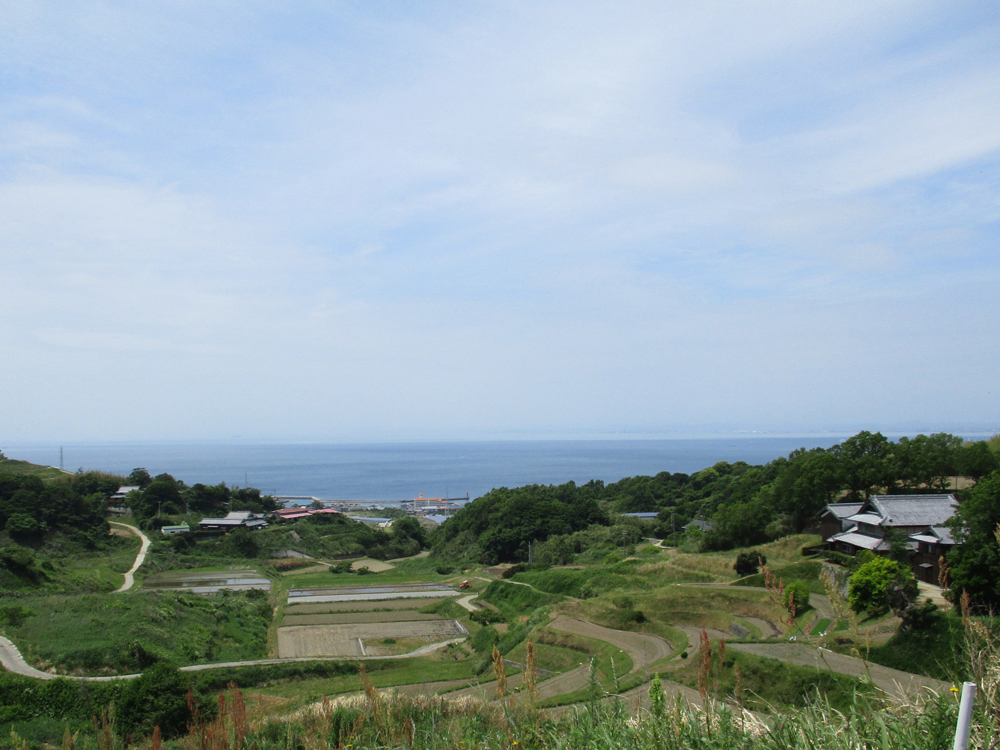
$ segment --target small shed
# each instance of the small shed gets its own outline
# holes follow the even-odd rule
[[[181,534],[190,532],[190,528],[188,524],[184,524],[180,525],[173,525],[163,526],[160,530],[162,534],[166,535]]]

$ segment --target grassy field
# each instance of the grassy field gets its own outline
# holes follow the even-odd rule
[[[820,693],[833,709],[844,711],[854,704],[856,694],[874,696],[874,689],[857,679],[815,668],[798,666],[730,649],[725,652],[724,663],[719,658],[718,643],[713,645],[713,661],[706,680],[703,684],[710,694],[721,700],[737,699],[750,710],[765,711],[810,705]],[[673,668],[661,672],[663,677],[693,688],[699,688],[699,674],[702,664],[701,654],[695,654],[687,660],[674,662]]]
[[[266,634],[272,611],[266,597],[256,596],[258,592],[238,593],[227,592],[206,596],[168,592],[117,595],[93,594],[74,596],[29,596],[18,599],[19,617],[4,628],[4,634],[13,639],[29,662],[44,669],[52,666],[70,673],[77,671],[89,674],[127,673],[143,669],[162,659],[181,664],[266,657]]]
[[[43,466],[15,459],[0,458],[0,473],[21,474],[27,474],[37,476],[44,481],[50,481],[67,480],[72,476],[72,472],[66,472],[54,467]]]
[[[415,658],[404,660],[366,662],[365,667],[372,684],[380,688],[467,679],[471,681],[474,677],[471,668],[471,663],[464,658],[457,658],[447,655]],[[357,673],[332,677],[298,679],[248,690],[248,696],[260,695],[292,701],[307,701],[329,696],[359,691],[363,688]]]

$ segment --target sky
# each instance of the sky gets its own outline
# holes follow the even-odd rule
[[[1000,54],[1000,5],[980,2],[422,2],[37,2],[10,0],[0,10],[0,441],[264,440],[357,441],[703,433],[1000,429]]]

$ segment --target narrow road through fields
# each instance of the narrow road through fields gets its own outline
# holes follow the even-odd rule
[[[671,644],[663,638],[649,634],[611,629],[564,615],[560,615],[548,625],[550,629],[605,641],[625,652],[633,662],[632,672],[644,670],[658,660],[668,657],[673,651]]]
[[[337,661],[396,660],[412,658],[426,655],[452,644],[463,642],[466,637],[462,637],[425,645],[411,652],[404,654],[384,656],[318,657],[280,658],[191,665],[180,667],[179,671],[190,672],[226,668],[283,664],[298,662]],[[35,679],[48,680],[63,678],[78,681],[106,682],[121,679],[136,679],[140,674],[115,675],[111,676],[78,676],[53,674],[36,669],[27,663],[15,645],[7,638],[0,636],[0,664],[10,672]]]
[[[772,658],[799,666],[813,667],[857,678],[868,678],[878,687],[895,697],[902,698],[926,688],[939,692],[947,691],[951,685],[942,681],[882,666],[853,657],[801,644],[785,643],[727,643],[727,647],[768,658]]]
[[[114,593],[124,592],[132,588],[134,584],[134,574],[143,563],[146,557],[151,543],[149,538],[137,527],[127,524],[119,522],[109,522],[110,524],[128,529],[134,534],[140,538],[141,544],[139,552],[130,570],[124,574],[125,578],[123,585]]]

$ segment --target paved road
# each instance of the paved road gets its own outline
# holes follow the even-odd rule
[[[456,603],[468,611],[473,612],[477,611],[477,608],[470,602],[478,596],[478,593],[474,593],[456,600]]]
[[[128,529],[133,533],[140,538],[141,542],[140,550],[130,570],[125,573],[125,579],[123,585],[115,592],[117,593],[126,591],[132,588],[134,584],[134,574],[145,560],[151,543],[149,539],[141,530],[134,526],[119,522],[109,522],[113,525],[122,527]]]
[[[409,653],[389,656],[349,657],[304,657],[298,658],[250,660],[205,664],[199,664],[180,667],[180,671],[192,672],[223,668],[281,664],[296,662],[337,661],[394,660],[411,658],[426,655],[452,644],[464,641],[465,636],[423,646]],[[137,674],[106,676],[74,676],[53,674],[41,671],[27,664],[17,647],[7,638],[0,636],[0,664],[10,672],[37,679],[50,680],[62,677],[78,681],[104,682],[121,679],[133,679],[141,676]]]

